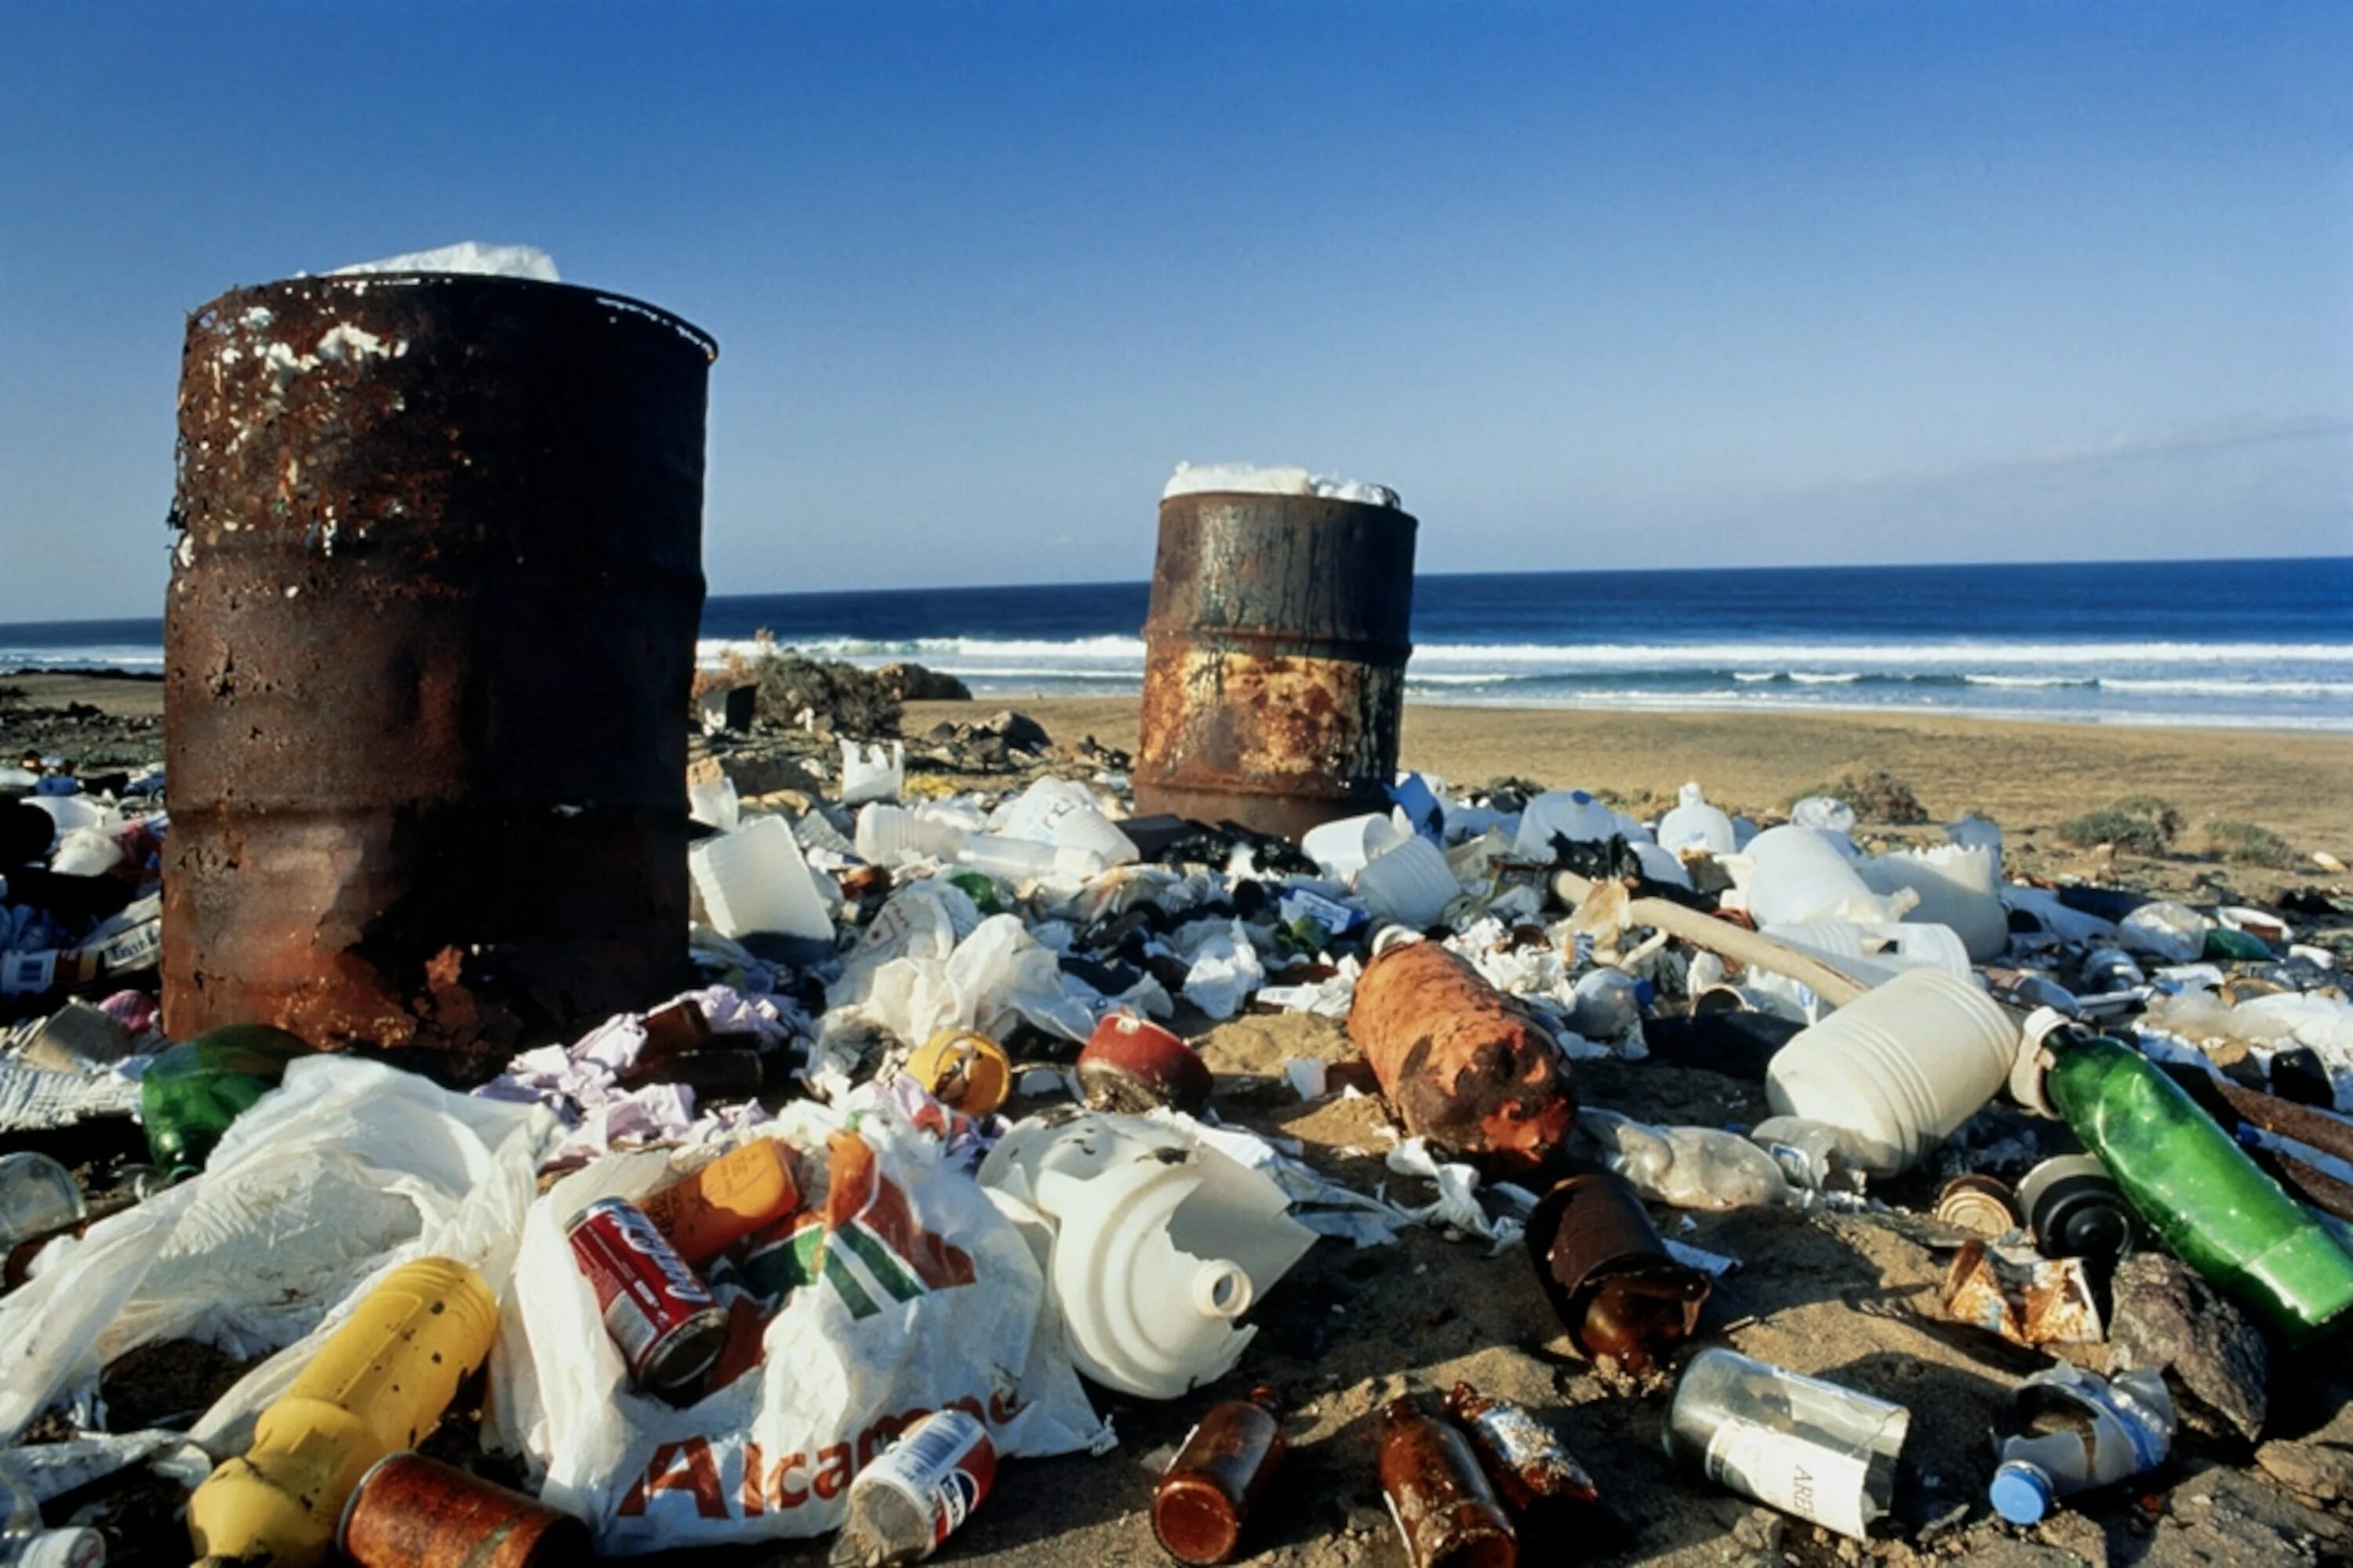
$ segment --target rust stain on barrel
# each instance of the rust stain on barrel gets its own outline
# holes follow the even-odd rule
[[[1396,767],[1409,626],[1416,519],[1395,508],[1305,496],[1207,493],[1163,501],[1151,601],[1135,787],[1139,807],[1293,837],[1324,821],[1384,806]]]
[[[709,337],[655,308],[586,289],[503,278],[409,275],[299,280],[229,291],[189,319],[180,388],[175,564],[166,608],[166,758],[173,824],[164,874],[164,1026],[176,1039],[232,1021],[279,1023],[319,1044],[504,1050],[533,1033],[564,1032],[670,990],[682,966],[686,922],[685,711],[701,602],[700,528]]]

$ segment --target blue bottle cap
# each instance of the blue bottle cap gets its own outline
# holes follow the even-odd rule
[[[2056,1497],[2048,1477],[2037,1467],[2023,1461],[2013,1460],[2000,1465],[1989,1489],[1989,1501],[2002,1518],[2012,1524],[2028,1525],[2041,1521],[2051,1510]]]

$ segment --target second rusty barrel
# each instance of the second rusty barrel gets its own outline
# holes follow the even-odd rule
[[[533,1032],[566,1032],[677,989],[687,947],[685,717],[702,599],[701,518],[710,338],[664,312],[592,290],[506,277],[413,274],[301,279],[227,292],[190,318],[181,374],[175,562],[166,609],[165,740],[172,824],[164,877],[164,1015],[174,1039],[234,1022],[277,1023],[314,1043],[501,1052]]]
[[[1325,821],[1384,808],[1397,762],[1410,619],[1416,518],[1394,506],[1308,494],[1219,492],[1167,496],[1160,505],[1158,543],[1145,634],[1146,659],[1134,787],[1138,808],[1294,838]]]

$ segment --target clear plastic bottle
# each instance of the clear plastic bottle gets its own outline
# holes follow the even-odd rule
[[[1788,1181],[1773,1155],[1746,1139],[1723,1129],[1692,1127],[1659,1128],[1606,1112],[1588,1109],[1578,1113],[1580,1129],[1617,1152],[1606,1161],[1646,1199],[1680,1208],[1714,1211],[1791,1202]]]
[[[1719,1349],[1708,1349],[1693,1357],[1678,1386],[1671,1408],[1665,1444],[1670,1456],[1703,1470],[1713,1482],[1856,1540],[1865,1538],[1870,1523],[1886,1512],[1911,1413],[1904,1407]]]
[[[2174,1430],[2175,1413],[2160,1372],[2148,1368],[2103,1379],[2063,1361],[2026,1380],[2017,1392],[2017,1410],[2024,1429],[2002,1443],[2000,1464],[1989,1490],[1989,1501],[2008,1522],[2023,1525],[2038,1522],[2049,1513],[2056,1499],[2152,1470],[2165,1459]]]
[[[37,1501],[13,1480],[0,1477],[0,1568],[100,1568],[106,1559],[103,1540],[98,1531],[88,1528],[46,1529]]]
[[[997,1453],[980,1420],[963,1411],[952,1409],[936,1412],[913,1426],[853,1481],[847,1498],[848,1516],[828,1560],[830,1568],[891,1568],[929,1557],[987,1496],[995,1477]]]
[[[79,1224],[87,1214],[86,1202],[72,1176],[58,1160],[35,1151],[25,1151],[0,1157],[0,1255],[36,1237],[51,1234]]]

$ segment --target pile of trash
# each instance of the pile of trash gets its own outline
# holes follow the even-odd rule
[[[172,1043],[156,1027],[161,774],[92,789],[59,768],[0,770],[0,1562],[83,1563],[172,1548],[210,1563],[459,1563],[495,1539],[515,1563],[832,1535],[835,1563],[912,1562],[1024,1492],[1028,1460],[1109,1451],[1162,1404],[1191,1426],[1153,1466],[1150,1528],[1175,1562],[1227,1563],[1270,1545],[1312,1392],[1265,1386],[1261,1333],[1314,1346],[1315,1298],[1284,1292],[1310,1254],[1346,1248],[1352,1278],[1446,1246],[1555,1321],[1547,1354],[1601,1377],[1691,1481],[1764,1505],[1726,1542],[1777,1553],[1790,1518],[1882,1555],[1989,1541],[2062,1517],[2076,1496],[2151,1478],[2180,1442],[2259,1443],[2274,1388],[2337,1363],[2353,1312],[2353,922],[2237,905],[2200,909],[2104,887],[2006,881],[2000,828],[1965,817],[1937,847],[1868,853],[1847,804],[1811,797],[1768,827],[1719,810],[1694,784],[1654,822],[1575,790],[1466,792],[1409,774],[1388,811],[1325,824],[1295,845],[1224,826],[1130,815],[1124,775],[1070,757],[1007,789],[911,791],[907,749],[842,742],[831,768],[765,789],[711,746],[691,772],[694,988],[516,1054],[494,1081],[463,1087],[254,1022]],[[1826,1379],[1734,1350],[1722,1298],[1775,1257],[1721,1251],[1734,1216],[1881,1228],[1949,1262],[1917,1319],[2013,1368],[2014,1408],[1969,1475],[1921,1475],[1902,1367]],[[1377,1488],[1411,1564],[1494,1563],[1625,1537],[1651,1505],[1596,1483],[1617,1461],[1571,1448],[1556,1408],[1462,1383],[1379,1390],[1358,1447],[1319,1463]],[[174,1344],[206,1346],[235,1375],[196,1407],[112,1421],[132,1359]],[[1678,1080],[1753,1086],[1763,1117],[1655,1120],[1596,1102],[1595,1086]],[[2301,1442],[2264,1463],[2341,1549],[2353,1468]],[[1262,1125],[1268,1103],[1363,1106],[1370,1146],[1345,1168]],[[1214,1070],[1200,1043],[1252,1020],[1346,1044],[1281,1058],[1259,1083]],[[1898,1518],[1898,1487],[1963,1499],[1935,1520]]]

